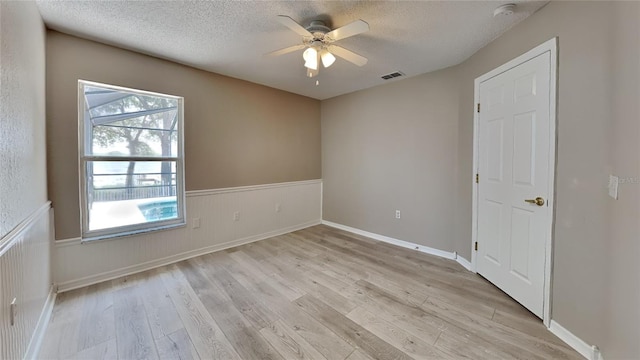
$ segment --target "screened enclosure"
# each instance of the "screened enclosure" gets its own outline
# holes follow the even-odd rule
[[[80,153],[82,198],[83,237],[89,238],[122,235],[132,232],[146,231],[155,228],[184,223],[184,204],[182,138],[182,98],[174,96],[79,81]]]

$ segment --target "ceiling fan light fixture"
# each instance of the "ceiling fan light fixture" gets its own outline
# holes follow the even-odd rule
[[[318,53],[316,49],[311,47],[304,51],[303,56],[304,61],[305,59],[305,65],[303,65],[309,69],[315,70],[318,70]]]
[[[316,59],[317,55],[317,51],[315,48],[311,47],[308,47],[303,53],[303,59],[308,62],[314,59]]]
[[[310,70],[314,70],[317,71],[318,69],[318,65],[317,61],[312,61],[314,62],[305,62],[304,66]]]
[[[318,75],[320,70],[316,69],[307,68],[307,77],[312,78]]]
[[[320,52],[320,56],[322,61],[323,66],[326,68],[330,67],[335,61],[336,60],[335,56],[325,49],[324,49]]]

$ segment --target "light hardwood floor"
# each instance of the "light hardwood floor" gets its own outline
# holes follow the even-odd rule
[[[541,321],[481,277],[467,271],[455,262],[404,249],[324,226],[318,226],[196,258],[135,275],[59,294],[40,354],[41,359],[341,359],[459,359],[577,359],[582,358],[546,329]]]

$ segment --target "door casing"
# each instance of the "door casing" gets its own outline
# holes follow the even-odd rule
[[[547,200],[549,204],[548,221],[549,226],[545,254],[544,296],[543,303],[543,323],[549,328],[551,321],[551,309],[553,258],[553,237],[555,206],[556,149],[557,145],[556,129],[557,75],[558,60],[557,53],[557,38],[552,38],[531,50],[485,74],[475,79],[474,86],[474,128],[473,135],[472,216],[471,271],[477,272],[475,244],[478,236],[478,183],[476,183],[476,173],[482,180],[482,175],[479,171],[479,115],[477,108],[480,98],[480,84],[487,80],[505,72],[538,56],[547,52],[550,52],[550,80],[549,135],[550,139],[549,164],[550,173],[549,196]]]

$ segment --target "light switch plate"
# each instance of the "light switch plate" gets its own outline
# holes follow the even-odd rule
[[[10,304],[10,325],[13,326],[14,326],[16,322],[17,310],[17,298],[13,298],[13,299]]]
[[[618,188],[619,180],[618,176],[610,175],[608,187],[608,192],[610,197],[617,200],[618,198]]]

